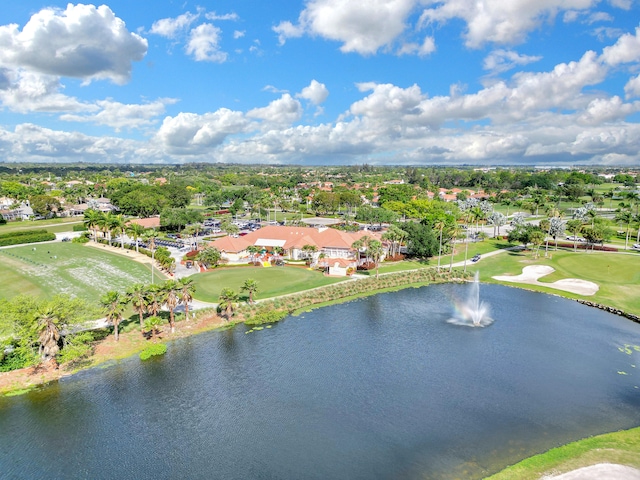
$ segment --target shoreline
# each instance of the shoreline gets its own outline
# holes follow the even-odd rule
[[[316,293],[322,294],[328,290],[339,288],[348,284],[374,283],[376,287],[348,295],[313,301],[285,309],[290,316],[298,316],[303,313],[327,306],[339,304],[383,293],[444,283],[455,283],[469,281],[470,273],[457,270],[452,272],[457,277],[451,277],[448,272],[437,273],[435,266],[420,269],[383,273],[378,280],[373,276],[333,284],[271,298],[258,300],[254,305],[239,304],[234,316],[230,322],[212,311],[215,307],[194,311],[196,320],[191,319],[187,325],[184,320],[177,322],[177,328],[174,334],[162,332],[156,343],[162,343],[216,330],[230,328],[248,319],[262,306],[271,306],[272,310],[283,310],[278,304]],[[134,328],[131,332],[120,332],[120,342],[115,342],[112,335],[97,343],[92,354],[78,365],[60,365],[53,369],[46,369],[39,366],[33,366],[7,372],[0,372],[0,396],[15,396],[46,385],[52,382],[79,372],[104,365],[109,362],[131,357],[138,354],[152,343],[142,338],[138,330]],[[495,284],[561,297],[626,318],[636,323],[640,323],[640,316],[616,308],[583,299],[572,298],[561,293],[552,293],[530,288],[525,284],[501,282]],[[432,278],[391,285],[378,285],[379,281],[385,277],[390,278],[425,272],[432,272]],[[113,353],[114,349],[123,351]]]

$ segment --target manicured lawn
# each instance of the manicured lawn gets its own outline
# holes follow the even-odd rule
[[[540,278],[540,282],[552,282],[566,278],[576,278],[595,282],[601,288],[595,295],[587,297],[541,286],[521,284],[525,288],[558,294],[571,298],[581,298],[616,307],[640,315],[640,256],[633,254],[606,253],[565,250],[554,251],[550,250],[551,258],[544,258],[544,252],[539,259],[534,259],[531,251],[521,252],[507,252],[491,257],[484,258],[479,263],[467,268],[471,271],[479,270],[482,282],[510,284],[494,280],[492,276],[509,274],[516,275],[522,273],[522,269],[528,265],[548,265],[557,270],[550,275]]]
[[[470,242],[468,245],[467,258],[469,262],[467,263],[471,264],[470,260],[476,253],[481,255],[498,249],[502,249],[514,246],[513,244],[509,244],[506,240],[498,240],[490,238],[480,242]],[[455,250],[453,259],[453,263],[464,261],[465,255],[465,243],[457,243],[455,246]],[[451,259],[451,253],[442,256],[441,263],[441,267],[449,266]],[[430,266],[437,266],[437,257],[430,260]]]
[[[272,267],[268,268],[249,266],[245,267],[235,267],[219,268],[212,271],[193,276],[196,291],[195,298],[203,301],[217,303],[222,288],[230,288],[240,294],[240,288],[246,279],[257,280],[259,289],[255,299],[262,299],[292,293],[346,280],[340,277],[327,277],[319,272],[300,267]],[[247,299],[244,291],[241,295],[241,299]]]
[[[42,228],[53,233],[68,232],[72,231],[74,225],[80,225],[84,222],[81,216],[76,218],[59,218],[33,221],[9,222],[4,225],[0,225],[0,234],[9,233],[23,230],[38,229]]]
[[[66,293],[95,302],[108,290],[124,291],[132,283],[150,283],[150,266],[133,261],[123,256],[103,251],[99,249],[68,242],[70,243],[50,243],[0,249],[0,298],[11,298],[20,294],[26,294],[47,297],[60,293]]]

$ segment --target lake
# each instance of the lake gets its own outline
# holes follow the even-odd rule
[[[562,298],[498,285],[481,285],[480,297],[490,305],[493,324],[483,328],[449,324],[455,298],[465,299],[471,285],[446,284],[386,293],[292,317],[263,330],[248,333],[244,324],[226,331],[212,332],[170,343],[166,356],[142,363],[137,357],[74,375],[23,396],[0,398],[0,478],[129,479],[187,478],[218,479],[312,479],[481,478],[523,458],[587,436],[640,425],[640,380],[634,364],[640,364],[640,352],[622,353],[624,345],[640,345],[640,324]]]

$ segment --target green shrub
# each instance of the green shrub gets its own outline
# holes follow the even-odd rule
[[[83,236],[73,238],[72,241],[72,243],[84,244],[89,242],[89,238],[88,237],[83,235]]]
[[[146,348],[141,352],[140,352],[139,356],[141,360],[147,360],[154,356],[159,356],[165,354],[167,350],[166,344],[160,343],[156,343],[158,344],[153,344]]]
[[[272,311],[264,312],[259,313],[245,321],[245,324],[251,326],[256,325],[260,325],[268,323],[274,323],[279,321],[285,318],[289,314],[285,311],[277,310]]]
[[[50,233],[45,230],[41,230],[37,231],[29,231],[32,233],[25,234],[22,232],[17,232],[14,234],[8,234],[0,235],[0,246],[8,246],[12,245],[34,243],[55,240],[56,236],[54,233]]]
[[[83,231],[87,231],[87,227],[85,225],[81,224],[77,224],[72,227],[72,231],[76,232]]]

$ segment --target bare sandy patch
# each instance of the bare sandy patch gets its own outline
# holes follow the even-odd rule
[[[593,295],[599,290],[599,286],[593,282],[581,279],[569,278],[550,283],[544,283],[537,280],[556,271],[552,267],[544,265],[532,265],[524,267],[521,275],[510,275],[494,276],[493,278],[500,281],[515,283],[522,283],[542,286],[570,292],[585,296],[589,296]]]

